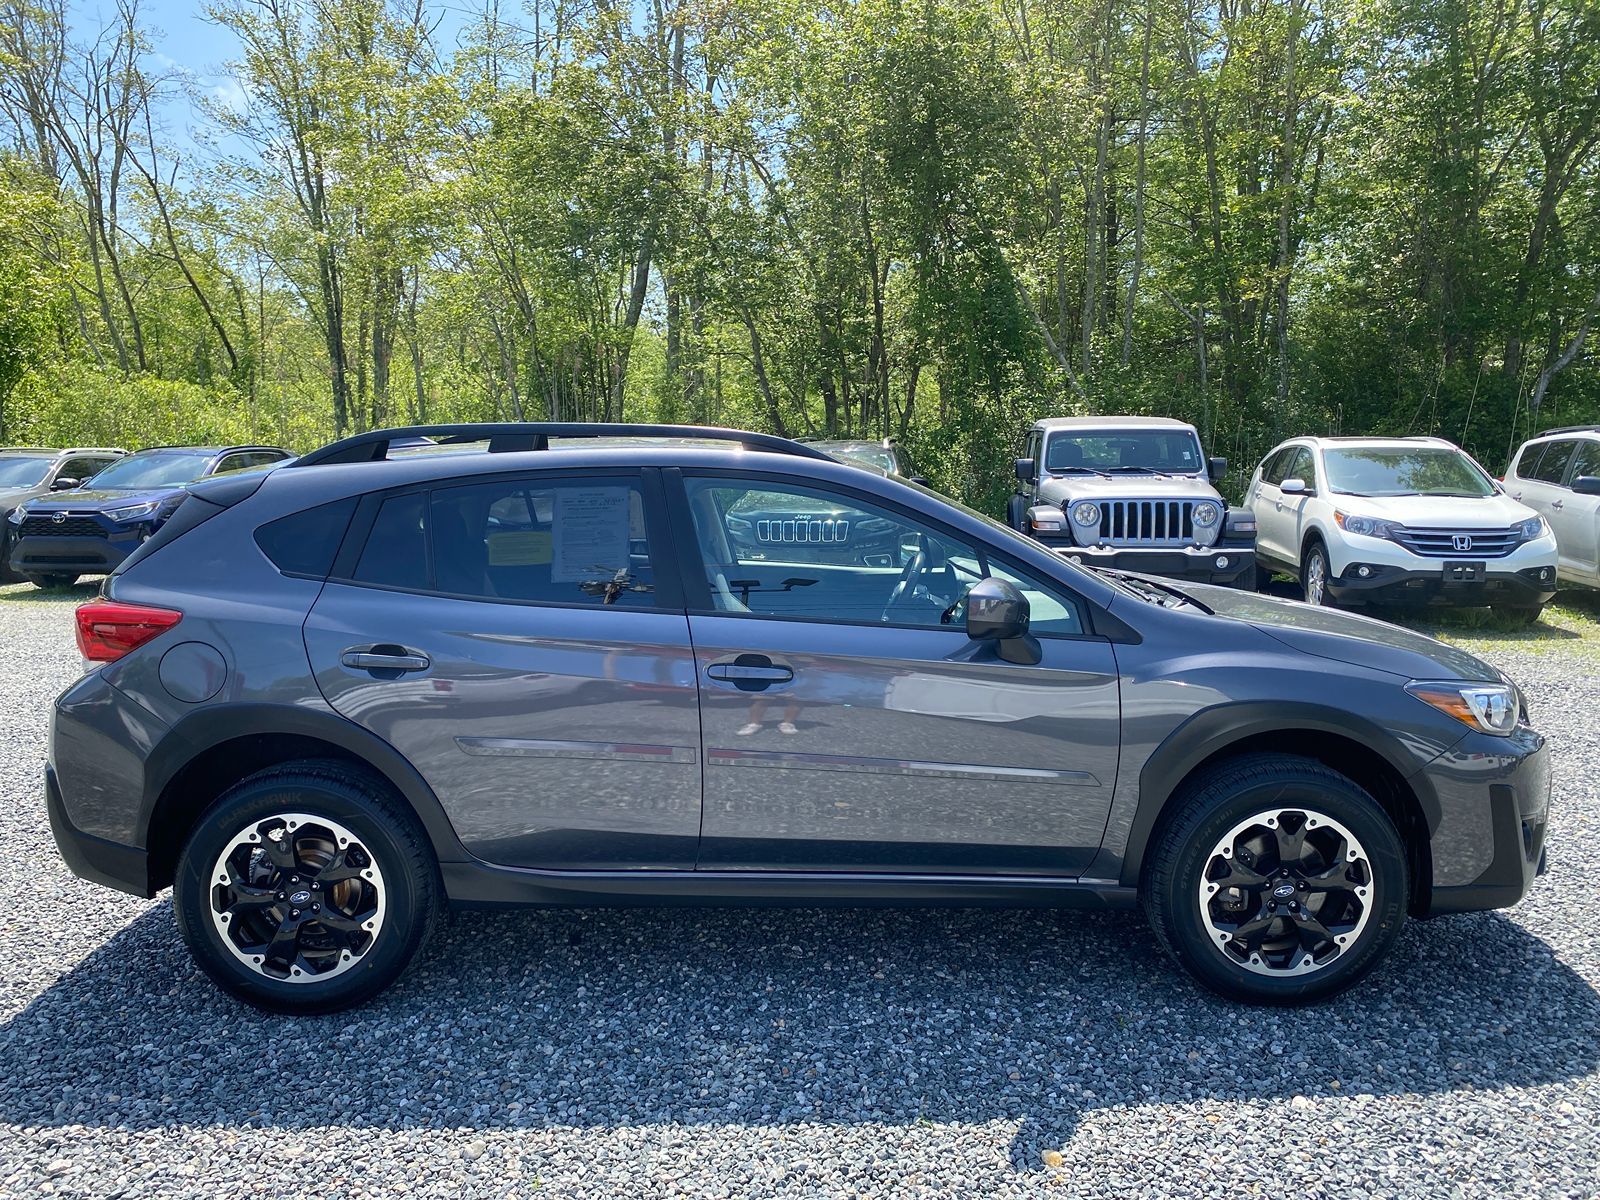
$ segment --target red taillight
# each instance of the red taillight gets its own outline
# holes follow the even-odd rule
[[[76,611],[76,637],[82,656],[89,661],[100,662],[115,661],[178,623],[182,618],[182,612],[150,606],[122,603],[106,600],[94,600],[79,606]]]

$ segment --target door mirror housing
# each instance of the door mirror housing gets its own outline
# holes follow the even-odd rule
[[[1008,641],[1026,635],[1030,618],[1030,607],[1026,598],[1016,586],[1004,580],[991,577],[976,582],[966,593],[966,633],[972,641]]]
[[[1214,456],[1207,460],[1208,477],[1213,483],[1223,479],[1227,473],[1228,463],[1227,457]]]
[[[76,489],[82,481],[78,478],[62,476],[55,479],[51,485],[51,491],[57,491]]]
[[[1588,496],[1600,496],[1600,477],[1594,476],[1578,476],[1571,481],[1570,487],[1574,494]]]
[[[1310,490],[1305,480],[1298,477],[1292,477],[1283,480],[1279,486],[1281,492],[1287,495],[1303,495],[1308,494]]]
[[[1033,458],[1016,458],[1014,466],[1015,478],[1021,483],[1028,484],[1035,482],[1037,473],[1036,462]]]

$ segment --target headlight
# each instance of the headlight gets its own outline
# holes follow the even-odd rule
[[[109,519],[119,522],[125,522],[143,519],[152,515],[156,512],[159,506],[159,502],[146,502],[108,510],[104,513]]]
[[[1535,540],[1548,532],[1548,527],[1543,516],[1536,516],[1519,524],[1516,528],[1520,540],[1525,542]]]
[[[26,518],[26,511],[24,507],[19,505],[9,513],[7,519],[10,524],[21,525]]]
[[[1072,519],[1075,524],[1086,528],[1099,525],[1101,521],[1101,510],[1098,504],[1088,501],[1082,501],[1073,506],[1071,513]]]
[[[1501,736],[1509,735],[1517,727],[1520,704],[1514,688],[1505,684],[1429,682],[1418,681],[1406,685],[1407,692],[1470,727],[1485,733]]]
[[[1399,527],[1395,522],[1363,516],[1347,514],[1341,511],[1335,511],[1335,521],[1339,528],[1348,533],[1392,540],[1394,530]]]
[[[1221,516],[1221,509],[1219,505],[1209,501],[1204,501],[1195,505],[1192,516],[1195,525],[1202,528],[1208,528],[1216,524]]]

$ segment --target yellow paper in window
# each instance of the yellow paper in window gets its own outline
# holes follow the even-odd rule
[[[490,534],[487,540],[489,566],[528,566],[549,564],[552,560],[552,533],[547,530],[497,532]]]

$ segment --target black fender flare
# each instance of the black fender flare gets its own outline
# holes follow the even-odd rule
[[[1308,733],[1333,735],[1361,745],[1383,759],[1416,796],[1429,832],[1438,826],[1440,805],[1422,769],[1432,759],[1415,754],[1394,733],[1367,719],[1345,710],[1308,702],[1258,700],[1227,703],[1199,711],[1171,731],[1144,763],[1139,780],[1138,803],[1123,852],[1120,883],[1137,885],[1152,834],[1186,778],[1205,760],[1248,739],[1280,732],[1286,736]]]
[[[138,827],[146,844],[157,804],[173,779],[200,755],[224,743],[253,736],[293,735],[315,739],[333,745],[366,764],[389,782],[413,809],[428,835],[439,862],[469,862],[475,859],[461,842],[439,800],[417,769],[389,743],[334,711],[287,704],[243,703],[211,706],[191,712],[174,725],[151,752],[146,762],[145,782]]]

